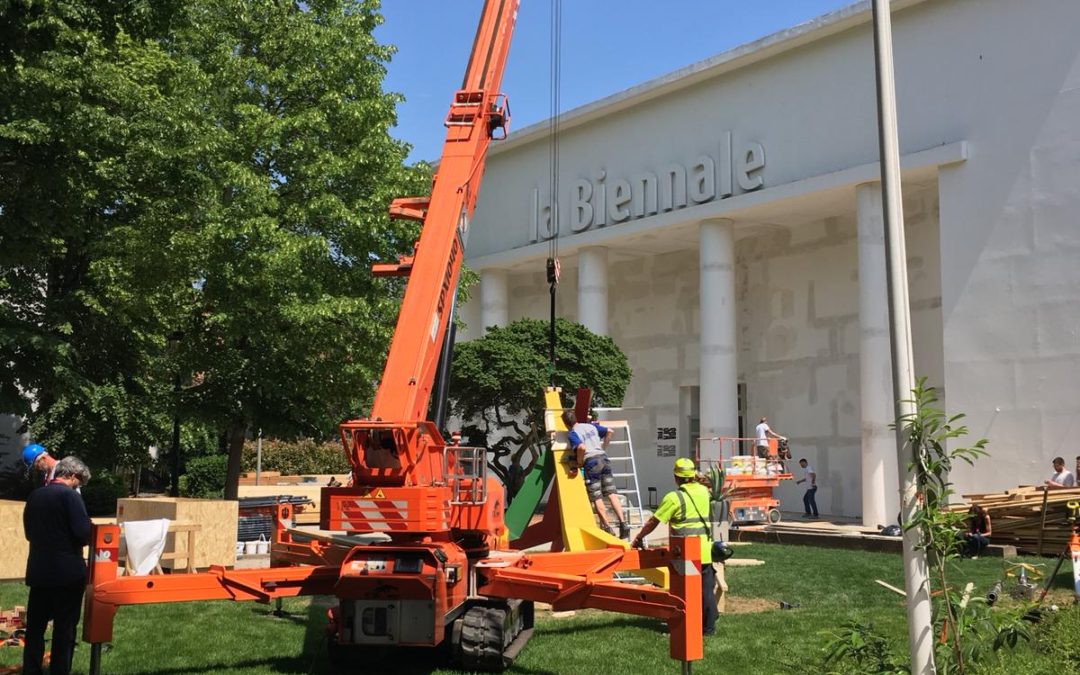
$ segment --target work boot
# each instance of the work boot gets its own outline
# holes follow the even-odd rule
[[[619,538],[625,540],[629,540],[630,534],[630,528],[627,522],[620,522],[619,527]]]
[[[610,535],[615,536],[616,536],[616,534],[613,528],[608,524],[602,524],[601,527],[604,531]]]

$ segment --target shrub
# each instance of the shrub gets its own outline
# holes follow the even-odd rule
[[[219,454],[192,459],[187,462],[186,472],[181,481],[181,494],[186,497],[221,499],[224,493],[228,456]]]
[[[103,469],[96,469],[91,472],[91,479],[88,484],[82,487],[82,494],[88,514],[93,517],[98,516],[112,516],[116,515],[117,500],[129,496],[126,481],[115,474]]]
[[[302,439],[291,441],[264,439],[262,443],[262,471],[277,471],[283,475],[341,474],[349,472],[350,467],[340,442],[319,442],[312,439]],[[242,458],[242,471],[253,473],[256,469],[257,446],[255,441],[245,442]]]

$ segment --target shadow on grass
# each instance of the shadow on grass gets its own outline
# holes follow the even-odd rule
[[[1053,589],[1068,589],[1070,590],[1074,588],[1074,580],[1072,567],[1070,559],[1066,559],[1063,563],[1061,569],[1054,578],[1050,588]],[[1049,559],[1048,569],[1048,573],[1053,572],[1053,568],[1058,564],[1058,558]],[[1043,580],[1040,585],[1045,584]]]
[[[667,634],[667,626],[662,620],[646,617],[622,616],[613,618],[605,621],[585,624],[577,623],[569,625],[554,627],[549,623],[545,624],[543,631],[544,635],[565,635],[572,634],[577,635],[592,631],[609,630],[615,628],[636,628],[660,634]]]
[[[143,675],[183,675],[187,673],[217,673],[245,669],[258,669],[266,672],[287,674],[335,672],[327,659],[325,635],[327,602],[314,597],[306,612],[284,612],[280,617],[273,614],[274,608],[258,605],[250,608],[250,612],[272,621],[280,621],[306,626],[300,653],[289,655],[282,655],[238,661],[231,661],[195,666],[170,667],[141,671]]]

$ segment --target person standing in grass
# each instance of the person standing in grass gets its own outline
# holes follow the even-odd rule
[[[702,627],[704,636],[714,635],[718,616],[715,594],[715,570],[713,566],[711,535],[706,517],[710,508],[710,490],[699,481],[694,462],[686,457],[675,460],[673,471],[677,489],[665,494],[653,515],[644,525],[631,544],[633,548],[642,548],[644,540],[661,522],[669,523],[670,534],[687,537],[698,536],[701,542]]]
[[[23,675],[38,675],[43,673],[44,637],[47,624],[51,619],[53,628],[49,671],[51,675],[66,675],[70,672],[88,570],[81,549],[90,542],[91,522],[81,496],[76,490],[90,480],[90,471],[82,461],[71,455],[56,463],[49,484],[31,493],[24,508],[23,518],[25,534],[29,547],[25,581],[30,590],[27,604],[26,639],[23,655]]]
[[[804,477],[796,481],[796,484],[807,483],[808,485],[803,497],[804,509],[804,518],[818,518],[819,514],[816,502],[816,493],[818,487],[816,481],[816,473],[805,458],[801,458],[798,463],[804,472]]]

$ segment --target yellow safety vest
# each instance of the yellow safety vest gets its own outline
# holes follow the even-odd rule
[[[708,527],[710,508],[710,495],[708,489],[696,482],[682,484],[674,493],[679,502],[679,507],[669,522],[669,527],[671,535],[688,537],[698,535],[702,541],[701,558],[704,565],[712,562],[711,547],[711,533]]]

